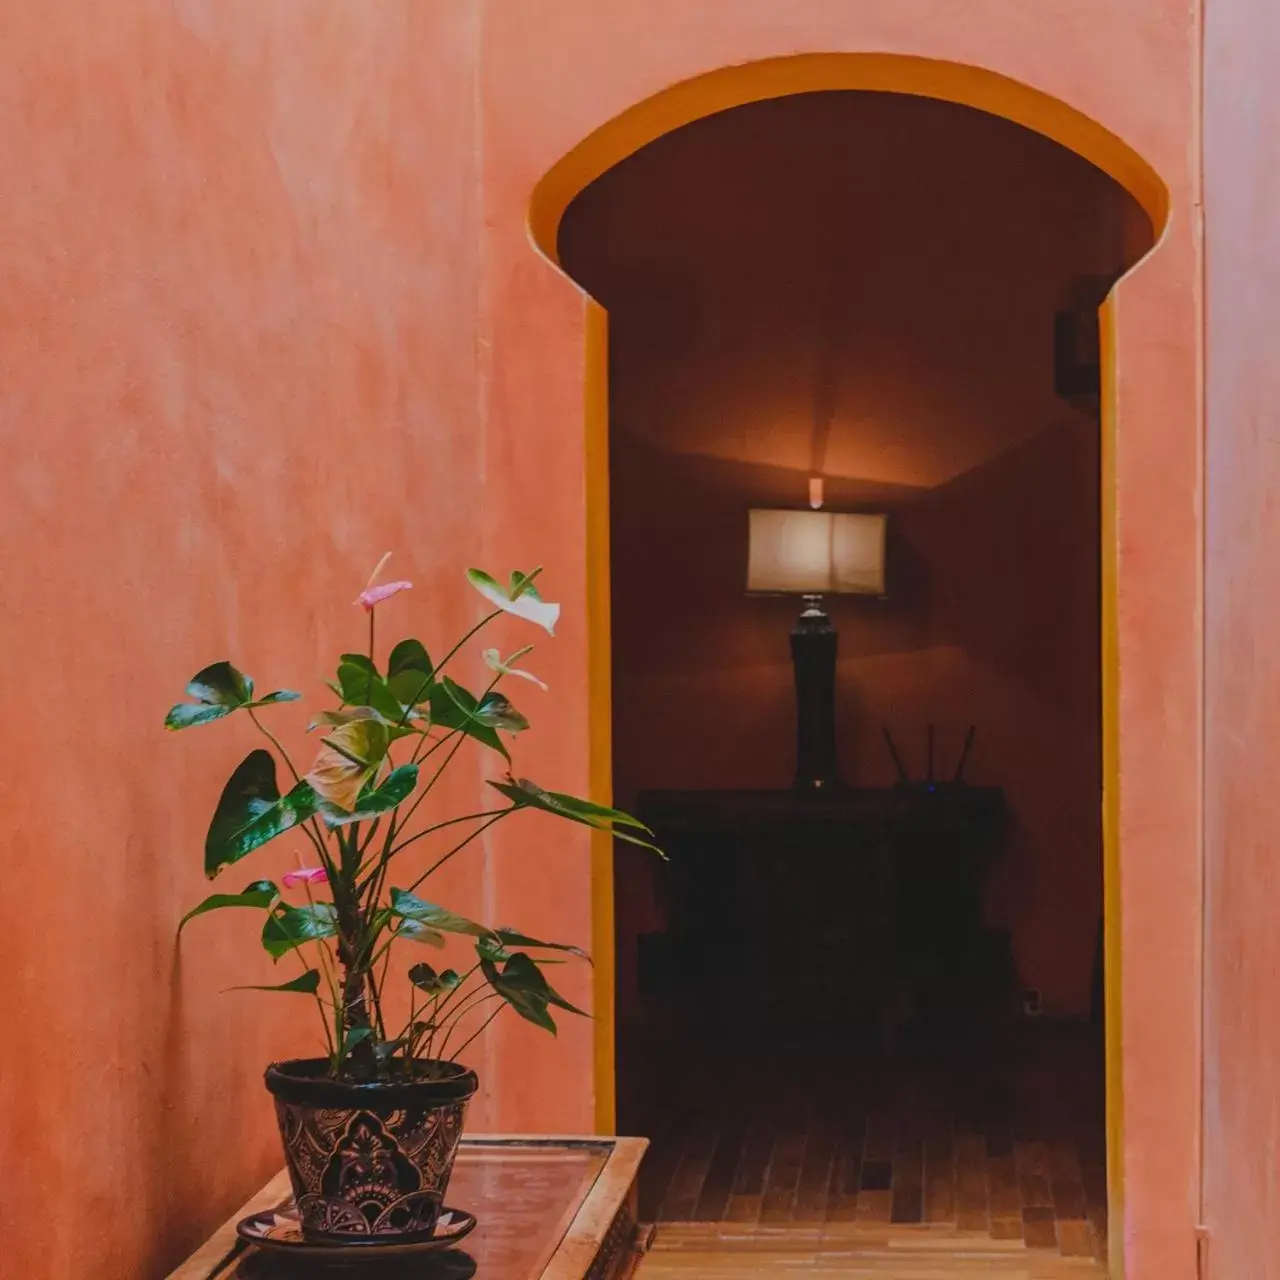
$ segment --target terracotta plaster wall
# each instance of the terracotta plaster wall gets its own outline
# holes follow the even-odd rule
[[[1275,994],[1280,973],[1280,932],[1276,924],[1280,870],[1280,821],[1274,800],[1276,744],[1280,739],[1277,572],[1280,543],[1280,459],[1276,423],[1280,387],[1273,339],[1280,320],[1280,125],[1274,97],[1274,64],[1280,53],[1280,12],[1264,0],[1214,0],[1207,8],[1205,87],[1207,330],[1206,478],[1207,482],[1206,655],[1207,1065],[1205,1091],[1206,1204],[1211,1275],[1266,1280],[1280,1276],[1280,1024]]]
[[[1054,394],[1053,319],[1082,275],[1113,279],[1152,243],[1138,205],[1100,171],[1040,135],[978,111],[898,94],[811,94],[738,108],[666,136],[598,181],[575,202],[560,229],[563,266],[609,310],[614,581],[614,747],[615,795],[624,806],[649,787],[788,787],[794,772],[794,700],[788,638],[798,604],[745,597],[746,510],[753,505],[803,505],[810,472],[826,476],[828,503],[890,511],[894,543],[888,601],[829,600],[842,645],[838,687],[841,777],[866,786],[891,786],[896,774],[880,732],[888,724],[915,777],[924,777],[926,724],[937,725],[936,776],[950,777],[969,723],[979,728],[966,777],[1006,788],[1014,824],[990,888],[991,923],[1010,929],[1022,984],[1041,990],[1049,1014],[1087,1014],[1102,901],[1099,590],[1099,422]],[[662,926],[642,913],[657,861],[619,849],[619,1019],[639,928]]]
[[[804,51],[894,51],[985,65],[1076,106],[1125,138],[1169,183],[1173,219],[1159,250],[1120,291],[1119,437],[1121,798],[1128,1275],[1173,1280],[1189,1273],[1197,1045],[1193,930],[1198,889],[1197,504],[1192,6],[1167,0],[975,0],[836,6],[824,0],[731,0],[693,7],[673,0],[488,0],[487,4],[186,0],[40,5],[0,0],[0,411],[8,462],[0,522],[6,594],[0,649],[15,672],[3,694],[10,731],[0,751],[9,872],[4,892],[11,977],[0,1088],[6,1182],[2,1205],[6,1271],[34,1276],[154,1277],[255,1187],[279,1160],[258,1073],[264,1060],[309,1044],[301,1015],[221,988],[263,976],[249,925],[212,919],[175,953],[171,923],[203,890],[198,849],[223,773],[250,745],[240,725],[169,739],[158,720],[195,664],[233,655],[264,684],[310,683],[359,629],[349,603],[372,561],[390,546],[419,586],[403,618],[428,640],[476,616],[455,575],[466,561],[545,563],[568,615],[541,668],[558,696],[530,712],[542,733],[521,758],[521,772],[570,790],[590,782],[583,350],[590,310],[575,287],[531,246],[525,220],[537,180],[592,129],[677,80],[734,63]],[[508,1022],[476,1063],[489,1082],[475,1124],[513,1129],[585,1129],[597,1121],[591,1026],[571,1023],[557,1044]],[[574,941],[591,931],[587,840],[532,822],[486,847],[469,907]],[[460,779],[456,798],[475,802],[485,791],[479,762]],[[255,863],[254,874],[281,870],[294,854],[283,846]],[[296,744],[305,713],[283,708],[281,730]],[[589,979],[571,974],[567,994],[585,998]]]
[[[298,997],[222,993],[235,983],[280,981],[256,943],[257,920],[231,912],[196,922],[175,946],[178,916],[209,891],[201,873],[204,830],[227,772],[256,743],[246,722],[166,735],[161,719],[197,666],[230,656],[268,688],[300,686],[313,700],[272,712],[272,721],[299,755],[308,711],[336,653],[362,643],[365,621],[351,603],[382,551],[418,587],[385,607],[387,632],[416,632],[437,646],[476,615],[460,570],[483,555],[481,442],[477,422],[474,62],[478,15],[472,5],[260,3],[256,0],[31,4],[0,4],[0,425],[6,455],[0,517],[4,734],[0,743],[6,991],[0,1074],[0,1273],[40,1280],[140,1280],[161,1275],[278,1168],[281,1154],[260,1072],[270,1059],[314,1050],[313,1016]],[[285,839],[224,876],[229,888],[287,869],[298,853]],[[464,766],[457,799],[473,806],[484,789],[476,766]]]
[[[485,8],[482,93],[484,234],[482,314],[491,372],[486,399],[491,424],[509,439],[543,444],[525,451],[522,484],[555,508],[554,522],[572,542],[587,528],[582,467],[573,463],[584,431],[584,353],[591,310],[570,281],[529,247],[529,200],[541,176],[587,135],[640,101],[690,77],[748,61],[797,53],[878,51],[944,59],[990,68],[1072,105],[1120,135],[1159,171],[1171,194],[1171,219],[1157,251],[1118,289],[1112,309],[1121,341],[1116,377],[1119,434],[1113,457],[1118,519],[1119,833],[1126,855],[1118,881],[1122,1002],[1125,1205],[1117,1206],[1131,1279],[1174,1280],[1192,1274],[1198,1173],[1200,813],[1199,614],[1200,481],[1197,396],[1198,268],[1195,106],[1198,13],[1193,0],[1050,0],[1031,6],[1006,0],[907,0],[884,6],[742,0],[692,8],[676,0],[545,0],[536,6],[492,3]],[[538,1046],[502,1068],[504,1088],[588,1072]],[[592,767],[589,740],[566,741],[583,781]]]

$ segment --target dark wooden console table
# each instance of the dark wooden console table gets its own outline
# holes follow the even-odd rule
[[[638,809],[671,857],[662,870],[668,918],[668,967],[691,991],[701,978],[701,1005],[714,992],[714,1008],[740,1020],[745,1008],[790,1014],[812,1027],[816,1016],[843,1022],[871,1009],[883,1022],[928,1009],[957,1009],[982,982],[992,937],[983,927],[982,900],[987,870],[1000,852],[1005,806],[1001,789],[949,784],[819,792],[757,791],[651,792],[641,796]]]

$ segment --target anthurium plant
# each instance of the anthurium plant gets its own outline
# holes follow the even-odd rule
[[[491,608],[454,646],[435,661],[419,639],[400,639],[380,666],[375,645],[377,608],[413,584],[405,581],[378,582],[386,556],[355,603],[368,615],[368,652],[341,654],[331,689],[334,703],[316,714],[308,729],[318,735],[317,749],[305,772],[299,769],[268,724],[269,708],[301,698],[289,689],[258,695],[253,680],[225,660],[203,668],[187,685],[187,697],[165,717],[168,729],[183,730],[242,714],[266,740],[234,769],[215,808],[205,843],[204,872],[212,880],[287,831],[301,833],[315,859],[280,880],[253,880],[240,891],[214,893],[189,911],[178,927],[214,910],[247,909],[262,912],[261,945],[274,962],[293,958],[301,969],[295,978],[253,989],[311,996],[320,1012],[331,1078],[350,1081],[422,1079],[456,1058],[504,1007],[554,1034],[553,1008],[581,1014],[546,978],[547,964],[587,955],[574,945],[539,940],[513,927],[496,927],[467,918],[429,899],[430,878],[487,830],[525,810],[536,810],[652,848],[647,828],[620,811],[541,787],[512,773],[508,741],[530,725],[499,686],[512,678],[546,689],[538,677],[516,665],[530,652],[529,647],[504,658],[492,647],[481,653],[490,678],[478,693],[466,688],[445,671],[493,620],[510,613],[553,634],[560,607],[541,598],[537,571],[512,574],[506,585],[473,568],[466,577]],[[491,782],[495,804],[480,811],[442,817],[424,804],[464,748],[496,753],[506,776]],[[468,946],[466,964],[439,969],[411,952],[442,947],[455,934]],[[439,847],[426,869],[408,878],[400,876],[405,851],[433,836]],[[409,1015],[393,1026],[385,996],[392,978],[408,987]]]

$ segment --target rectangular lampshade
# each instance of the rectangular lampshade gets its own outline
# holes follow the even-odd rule
[[[766,593],[884,595],[886,522],[884,514],[861,514],[803,510],[753,509],[749,513],[748,591]]]

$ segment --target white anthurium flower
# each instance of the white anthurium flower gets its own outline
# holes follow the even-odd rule
[[[560,613],[560,604],[542,601],[533,582],[540,570],[536,569],[528,574],[513,572],[509,586],[505,587],[485,572],[470,568],[467,572],[467,579],[483,597],[499,609],[530,621],[543,628],[552,636]]]
[[[496,673],[520,678],[535,684],[544,691],[548,690],[548,685],[542,680],[531,672],[515,667],[511,665],[532,651],[532,645],[513,652],[506,660],[501,658],[499,650],[495,649],[484,650],[482,656],[487,666]]]

